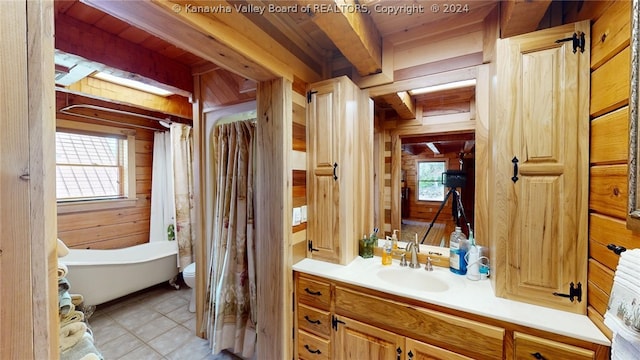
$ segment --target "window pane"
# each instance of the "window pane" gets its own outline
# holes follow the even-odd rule
[[[123,195],[121,186],[122,168],[120,161],[122,157],[119,153],[120,142],[118,138],[58,132],[56,132],[56,156],[57,160],[56,179],[57,199],[116,197]]]
[[[444,186],[441,182],[442,177],[442,173],[446,171],[445,162],[436,161],[438,162],[418,162],[418,200],[427,201],[442,201],[444,198]]]

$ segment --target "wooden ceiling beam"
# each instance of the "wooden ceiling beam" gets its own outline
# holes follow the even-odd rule
[[[177,122],[192,125],[192,119],[173,115],[162,112],[149,110],[121,102],[107,100],[93,96],[79,93],[60,88],[56,88],[56,116],[59,118],[82,121],[86,119],[87,116],[92,117],[104,118],[104,121],[110,122],[114,121],[124,126],[142,126],[162,130],[167,130],[157,121],[145,119],[144,117],[151,117],[163,119],[167,119],[172,122]],[[61,110],[73,105],[88,106],[111,109],[117,112],[127,112],[142,115],[140,116],[129,116],[116,113],[111,114],[107,112],[94,111],[86,109],[77,108],[69,111],[79,115],[76,116],[62,113]]]
[[[540,22],[551,3],[551,0],[503,0],[501,3],[501,37],[504,38],[531,32],[537,30]]]
[[[219,14],[234,19],[228,19],[233,23],[233,27],[209,14],[190,12],[186,6],[197,6],[199,2],[185,2],[160,0],[148,1],[83,0],[88,4],[173,44],[179,44],[182,49],[214,63],[231,72],[256,81],[265,81],[279,77],[292,80],[295,72],[300,72],[299,77],[311,82],[319,80],[320,76],[310,69],[298,70],[300,66],[287,63],[282,59],[288,59],[285,54],[274,47],[278,46],[272,42],[260,44],[270,49],[266,50],[257,44],[257,35],[263,40],[264,34],[259,28],[257,33],[246,29],[249,20],[235,12]],[[234,8],[229,3],[216,1],[215,6]],[[214,6],[208,1],[204,6]]]
[[[416,110],[415,103],[407,91],[401,92],[393,93],[381,96],[381,98],[395,110],[401,120],[416,119]]]
[[[114,68],[139,75],[143,77],[190,93],[193,92],[193,82],[191,74],[191,70],[188,66],[107,32],[94,26],[84,23],[66,15],[59,13],[55,17],[55,48],[64,52],[71,54]]]
[[[312,20],[329,38],[350,62],[361,76],[365,76],[382,72],[382,39],[371,17],[363,12],[354,10],[358,5],[352,0],[335,0],[320,4],[316,1],[301,0],[302,5],[309,6],[313,15]],[[325,11],[328,7],[334,11]]]

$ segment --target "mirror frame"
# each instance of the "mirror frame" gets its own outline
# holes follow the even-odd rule
[[[630,81],[629,104],[629,145],[628,168],[628,196],[627,228],[636,231],[640,231],[640,190],[638,188],[640,177],[638,165],[638,157],[640,156],[639,112],[640,98],[640,65],[639,61],[640,43],[640,37],[639,4],[640,0],[632,0],[631,19],[631,35],[630,42],[631,58]]]

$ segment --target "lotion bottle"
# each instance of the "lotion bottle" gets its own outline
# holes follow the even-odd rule
[[[391,265],[392,261],[392,241],[387,235],[385,243],[382,250],[382,265]]]
[[[467,272],[466,276],[469,280],[473,280],[475,281],[480,280],[480,264],[479,251],[475,243],[472,230],[469,230],[469,247],[467,255]]]
[[[397,229],[393,231],[392,238],[392,250],[397,250],[398,248],[398,241],[397,234],[398,230]]]

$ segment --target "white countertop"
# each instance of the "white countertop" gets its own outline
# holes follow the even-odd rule
[[[545,331],[583,340],[602,345],[610,346],[610,341],[586,316],[496,297],[489,280],[472,281],[463,276],[454,274],[447,268],[434,266],[434,272],[426,272],[423,265],[421,269],[415,269],[399,266],[399,261],[394,260],[391,266],[382,266],[380,257],[364,259],[359,256],[347,265],[340,265],[312,259],[304,259],[292,266],[294,270],[300,272],[371,289],[457,310],[463,311]],[[446,283],[450,288],[445,291],[430,291],[418,290],[414,287],[383,281],[375,274],[388,269],[401,272],[399,278],[406,272],[417,272],[426,273],[430,276]],[[399,279],[398,283],[407,283]]]

